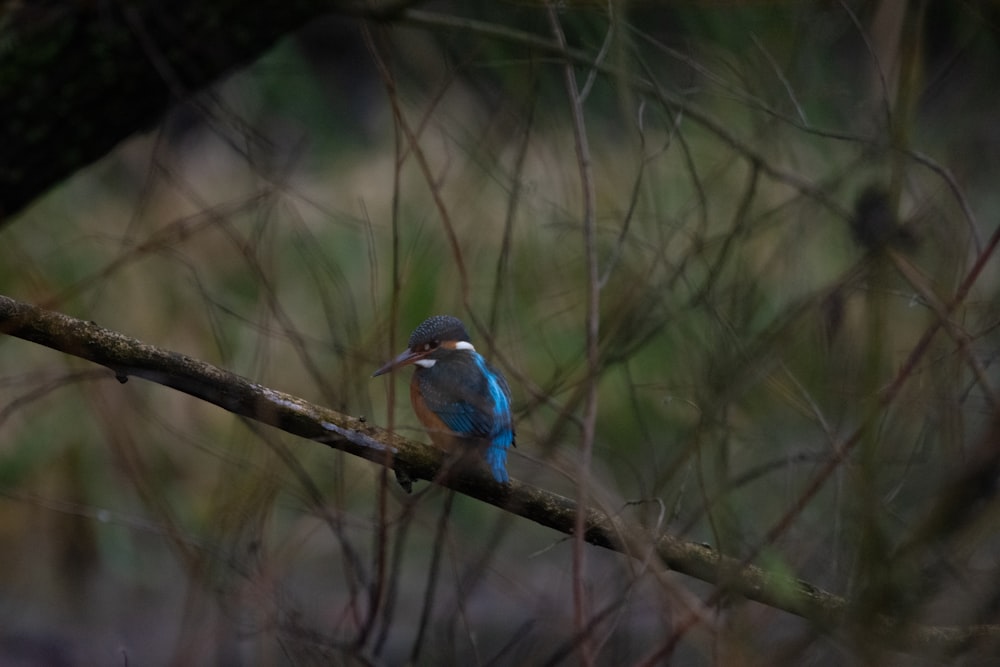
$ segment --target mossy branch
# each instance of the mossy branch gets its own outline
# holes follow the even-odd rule
[[[572,535],[579,507],[571,499],[515,480],[508,487],[495,483],[485,470],[463,470],[461,475],[442,476],[445,455],[436,449],[405,438],[352,417],[253,382],[248,379],[182,354],[162,349],[89,322],[0,296],[0,333],[30,341],[107,367],[122,383],[132,376],[170,387],[250,419],[329,446],[401,472],[410,478],[430,481],[568,535]],[[806,618],[826,632],[838,632],[848,621],[849,601],[803,581],[719,554],[710,547],[665,534],[657,535],[592,508],[584,509],[585,541],[644,561],[654,553],[667,568],[715,585],[729,595],[736,595]],[[1000,626],[946,627],[904,627],[887,620],[877,632],[893,645],[906,651],[934,650],[947,652],[978,641],[1000,639]]]

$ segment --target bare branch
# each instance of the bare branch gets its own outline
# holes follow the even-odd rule
[[[429,480],[560,532],[571,535],[577,522],[577,504],[568,498],[513,480],[508,488],[494,482],[486,471],[469,470],[460,475],[443,476],[444,454],[438,450],[293,396],[258,384],[210,364],[171,351],[167,351],[88,322],[43,309],[0,295],[0,333],[30,341],[110,368],[122,383],[133,375],[181,391],[237,414],[408,474],[412,478]],[[834,631],[846,620],[847,600],[807,583],[722,555],[708,546],[682,540],[668,534],[652,536],[645,531],[590,507],[582,512],[585,542],[641,559],[654,552],[667,568],[719,586],[727,594],[735,594],[804,617],[825,631]],[[1000,639],[1000,626],[910,628],[902,638],[898,627],[888,618],[876,632],[904,650],[919,651],[929,646],[944,651],[978,639]]]

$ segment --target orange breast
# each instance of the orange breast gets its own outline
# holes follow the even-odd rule
[[[446,451],[454,451],[456,444],[456,437],[447,426],[442,419],[428,408],[418,389],[418,381],[415,372],[410,384],[410,398],[413,409],[418,419],[430,435],[432,442],[440,448]]]

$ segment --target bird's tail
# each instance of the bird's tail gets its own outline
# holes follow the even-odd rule
[[[505,484],[509,484],[509,476],[506,469],[507,451],[507,447],[502,445],[492,444],[487,449],[485,457],[494,478],[498,483]]]

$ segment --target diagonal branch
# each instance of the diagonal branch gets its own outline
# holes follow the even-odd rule
[[[150,0],[119,2],[0,3],[0,226],[8,222],[37,197],[79,169],[97,160],[130,134],[150,128],[171,105],[186,100],[227,73],[258,58],[283,37],[314,18],[333,15],[387,19],[418,0],[391,0],[375,4],[359,0],[258,0],[254,2],[177,0],[167,3]]]
[[[171,387],[237,414],[402,472],[416,479],[426,479],[568,535],[572,534],[577,520],[577,504],[566,497],[513,480],[508,488],[494,482],[486,471],[470,470],[460,475],[441,477],[445,457],[442,452],[351,417],[264,386],[210,364],[130,338],[92,323],[0,296],[0,332],[100,364],[112,370],[122,383],[133,376]],[[655,535],[589,507],[583,513],[584,539],[589,543],[641,559],[654,552],[667,568],[722,587],[726,591],[805,618],[825,630],[834,630],[845,622],[849,605],[845,599],[796,579],[724,556],[705,545],[685,541],[668,534]],[[929,647],[947,650],[977,639],[1000,637],[1000,626],[909,628],[904,637],[889,619],[878,632],[906,650],[914,651]]]

